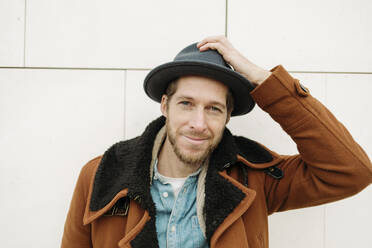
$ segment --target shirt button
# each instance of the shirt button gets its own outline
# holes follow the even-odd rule
[[[168,193],[167,192],[163,192],[163,197],[166,198],[168,197]]]
[[[171,227],[171,231],[174,232],[175,232],[176,228],[176,226],[174,225]]]

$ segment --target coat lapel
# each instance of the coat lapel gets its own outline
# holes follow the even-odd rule
[[[270,153],[256,142],[242,137],[234,137],[226,128],[223,137],[220,143],[211,156],[205,183],[205,204],[206,226],[206,235],[208,243],[212,244],[216,242],[219,236],[235,221],[247,210],[254,200],[256,193],[254,190],[250,189],[243,185],[237,180],[229,176],[225,171],[234,168],[242,171],[244,184],[247,177],[248,169],[241,161],[243,158],[253,164],[270,164],[273,159]]]
[[[127,247],[131,247],[130,242],[135,239],[135,238],[141,231],[146,224],[151,218],[148,211],[146,211],[142,208],[140,206],[136,201],[131,201],[127,220],[126,225],[126,234],[119,242],[119,247],[122,248]],[[137,247],[134,244],[133,247]]]
[[[155,225],[155,205],[151,197],[150,190],[150,165],[152,157],[152,150],[155,138],[160,129],[165,125],[165,118],[161,117],[150,123],[142,135],[133,139],[116,143],[105,152],[95,175],[91,197],[89,201],[89,208],[88,213],[94,214],[94,218],[90,218],[90,222],[104,213],[103,212],[107,211],[122,197],[128,197],[130,201],[129,211],[127,235],[119,242],[121,246],[126,247],[129,241],[132,247],[158,247],[157,237]],[[125,195],[119,193],[123,191],[127,191]],[[141,217],[135,217],[139,212]]]
[[[154,211],[154,204],[150,195],[150,165],[152,157],[152,149],[157,132],[165,125],[165,118],[161,117],[150,123],[142,135],[133,139],[116,143],[105,152],[96,173],[93,186],[92,196],[90,202],[90,210],[95,211],[101,209],[111,201],[120,190],[128,188],[128,197],[140,203],[141,207],[150,212]]]
[[[248,247],[247,239],[245,233],[244,223],[240,220],[239,226],[238,226],[228,233],[225,232],[234,223],[238,221],[240,217],[244,214],[254,201],[257,192],[244,186],[236,180],[228,175],[227,175],[226,171],[218,173],[223,177],[230,182],[236,187],[240,189],[245,195],[238,205],[234,208],[232,212],[228,214],[228,215],[218,227],[213,234],[210,241],[210,247],[212,248],[216,247],[217,242],[219,238],[220,238],[222,234],[226,235],[230,235],[232,240],[235,240],[235,244],[239,243],[242,244],[238,247]],[[237,242],[237,238],[241,240],[240,242]]]

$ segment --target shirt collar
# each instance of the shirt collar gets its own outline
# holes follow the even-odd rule
[[[153,178],[154,180],[158,180],[162,182],[164,182],[164,176],[159,173],[158,170],[158,159],[156,158],[154,165]],[[187,176],[189,177],[186,178],[193,177],[197,178],[201,171],[203,166],[200,166],[198,170]]]

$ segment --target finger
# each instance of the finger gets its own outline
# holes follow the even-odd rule
[[[216,50],[222,55],[224,55],[224,54],[226,50],[224,46],[220,43],[207,43],[203,45],[198,49],[202,52],[203,51],[205,51],[209,49]]]
[[[205,38],[197,44],[198,49],[199,48],[207,43],[211,42],[209,43],[223,42],[226,37],[222,35],[217,35],[219,36],[210,36]]]
[[[217,47],[216,43],[212,43],[208,42],[206,43],[199,48],[199,50],[202,51],[200,52],[205,51],[209,49],[213,50],[217,50],[216,45]]]
[[[198,43],[200,46],[210,42],[212,43],[219,42],[225,37],[220,35],[218,36],[210,36],[205,38],[200,42]]]

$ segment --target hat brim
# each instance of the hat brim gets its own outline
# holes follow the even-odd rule
[[[205,62],[193,61],[176,61],[163,64],[151,70],[144,80],[144,89],[147,95],[152,99],[158,102],[161,102],[162,95],[164,94],[167,87],[170,82],[181,76],[190,75],[196,75],[208,77],[224,83],[231,91],[234,98],[234,108],[231,114],[233,116],[243,115],[250,112],[256,104],[249,93],[255,88],[249,81],[238,73],[228,68]]]

